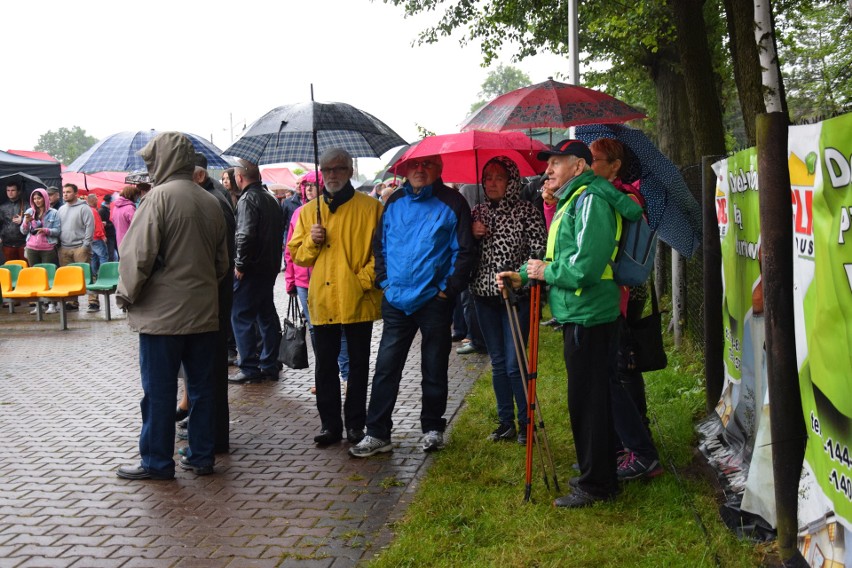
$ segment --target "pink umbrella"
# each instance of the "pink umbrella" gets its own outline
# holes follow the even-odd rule
[[[548,149],[546,145],[520,132],[495,132],[469,131],[456,134],[438,135],[424,138],[405,152],[389,170],[400,175],[405,175],[408,161],[419,158],[437,155],[441,156],[443,164],[441,179],[446,182],[469,183],[479,183],[482,168],[489,159],[501,155],[509,157],[517,164],[521,176],[533,176],[542,173],[546,167],[546,163],[537,159],[538,152]]]

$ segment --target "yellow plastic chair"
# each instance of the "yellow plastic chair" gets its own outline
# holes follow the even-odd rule
[[[26,260],[9,260],[4,263],[4,264],[9,265],[17,265],[21,267],[21,268],[25,268],[29,267],[29,266]]]
[[[12,290],[11,278],[11,274],[9,270],[3,267],[0,267],[0,295],[3,299],[3,303],[7,303],[5,298],[7,292]],[[10,313],[12,309],[12,302],[10,302]]]
[[[0,267],[10,272],[11,278],[11,286],[13,290],[16,286],[18,276],[23,268],[17,264],[5,264]]]
[[[55,274],[53,287],[48,290],[42,292],[38,297],[51,301],[58,301],[60,308],[60,323],[62,331],[67,329],[67,315],[65,305],[65,299],[82,295],[86,293],[86,284],[84,271],[81,266],[68,266],[58,267]]]
[[[14,289],[4,293],[3,302],[10,302],[10,313],[14,313],[14,301],[24,299],[37,298],[48,289],[48,283],[47,272],[44,268],[36,267],[22,269],[18,276],[17,284]],[[41,303],[37,302],[37,320],[42,321]]]

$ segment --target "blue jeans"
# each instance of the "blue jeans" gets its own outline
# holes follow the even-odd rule
[[[476,313],[484,340],[492,364],[492,382],[496,400],[498,417],[501,423],[514,423],[516,405],[518,421],[523,428],[528,421],[527,417],[526,398],[519,363],[512,335],[508,313],[504,303],[496,298],[474,297]],[[517,312],[524,344],[520,348],[523,352],[529,333],[529,301],[519,301]]]
[[[254,275],[246,273],[240,280],[234,278],[234,290],[231,319],[239,357],[238,365],[245,375],[256,376],[266,373],[277,374],[278,370],[277,358],[281,332],[280,321],[274,304],[273,289],[278,273]],[[260,334],[262,346],[258,354],[258,330]]]
[[[107,245],[105,241],[97,240],[93,240],[91,247],[92,253],[90,263],[93,280],[95,278],[101,265],[109,261]]]
[[[308,288],[296,287],[297,293],[302,310],[311,338],[311,343],[313,347],[316,361],[316,336],[310,319],[308,307]],[[343,381],[348,381],[349,375],[349,359],[347,342],[345,330],[340,336],[341,347],[340,345],[340,352],[337,358],[340,375]]]
[[[392,416],[399,390],[403,370],[411,345],[418,330],[421,334],[421,373],[422,405],[420,417],[422,432],[437,431],[444,432],[447,421],[442,417],[446,411],[448,392],[448,365],[451,346],[451,328],[453,301],[436,297],[412,314],[408,315],[394,307],[384,297],[382,301],[383,331],[378,352],[367,417],[367,435],[386,440],[390,439],[392,427]]]
[[[139,357],[142,387],[144,395],[140,404],[142,416],[142,426],[139,442],[142,467],[155,475],[168,477],[174,474],[175,406],[178,388],[178,370],[183,363],[186,376],[186,383],[190,406],[188,430],[189,434],[189,446],[188,459],[193,465],[202,466],[212,465],[214,461],[213,360],[210,354],[215,350],[217,331],[186,335],[139,335]]]

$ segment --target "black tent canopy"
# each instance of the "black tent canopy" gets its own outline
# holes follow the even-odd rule
[[[0,177],[18,173],[23,173],[38,178],[47,186],[53,186],[60,187],[62,183],[61,174],[61,168],[59,162],[46,161],[20,156],[3,151],[0,151]],[[4,188],[0,188],[0,203],[6,202],[8,199]]]

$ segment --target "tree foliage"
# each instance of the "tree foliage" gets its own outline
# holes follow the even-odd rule
[[[514,90],[531,84],[531,80],[527,74],[515,67],[501,64],[494,69],[490,71],[481,86],[481,90],[479,93],[480,100],[471,105],[470,113],[473,113],[489,101],[501,95]]]
[[[40,136],[34,150],[45,152],[49,154],[64,164],[69,164],[73,161],[98,141],[95,137],[89,136],[80,126],[75,126],[70,129],[62,127],[55,131],[48,131]]]
[[[777,22],[780,39],[779,44],[779,54],[784,75],[788,106],[792,121],[812,120],[830,116],[852,109],[852,15],[844,1],[832,0],[818,0],[811,5],[799,6],[795,14],[791,13],[789,17],[780,16]]]

